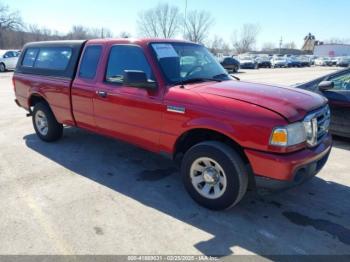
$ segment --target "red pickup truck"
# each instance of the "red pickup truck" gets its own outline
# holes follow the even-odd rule
[[[151,151],[165,155],[181,163],[181,172],[186,189],[194,200],[205,207],[218,210],[232,207],[240,201],[249,187],[277,190],[299,184],[316,175],[326,163],[332,146],[332,140],[329,134],[330,111],[326,99],[316,94],[298,89],[243,82],[230,76],[203,45],[183,41],[151,39],[132,40],[128,39],[104,40],[43,42],[27,44],[24,48],[13,77],[16,103],[28,111],[28,116],[32,116],[34,128],[39,138],[47,142],[57,141],[62,135],[64,125],[77,127],[126,141]]]

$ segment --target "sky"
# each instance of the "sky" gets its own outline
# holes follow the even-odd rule
[[[350,0],[344,0],[225,0],[188,0],[188,11],[195,10],[204,10],[210,12],[215,21],[210,33],[210,39],[217,35],[229,43],[234,31],[239,31],[243,24],[249,23],[258,24],[260,28],[257,47],[261,47],[265,42],[274,43],[277,47],[282,37],[283,43],[294,42],[301,48],[305,36],[310,32],[315,35],[317,39],[322,41],[333,38],[350,39]],[[155,6],[159,3],[164,3],[168,2],[179,7],[184,13],[186,0],[175,0],[171,1],[163,0],[74,0],[0,0],[0,3],[6,4],[21,13],[24,22],[41,26],[67,33],[73,25],[82,25],[90,27],[107,27],[116,35],[123,31],[130,32],[133,37],[137,37],[137,17],[139,12]]]

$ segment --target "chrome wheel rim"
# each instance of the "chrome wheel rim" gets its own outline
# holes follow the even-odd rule
[[[206,198],[211,199],[216,199],[221,197],[225,193],[227,185],[227,178],[225,173],[222,167],[214,160],[205,156],[194,161],[191,167],[190,171],[191,181],[193,186],[200,195]]]
[[[48,132],[48,123],[47,118],[44,112],[40,110],[38,110],[35,115],[35,124],[39,133],[44,136],[46,136]]]
[[[3,72],[5,71],[5,66],[2,64],[0,64],[0,71]]]

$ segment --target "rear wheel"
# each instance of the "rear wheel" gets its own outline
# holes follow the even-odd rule
[[[33,119],[33,125],[36,132],[36,133],[40,139],[46,142],[53,142],[58,140],[62,137],[63,131],[63,125],[57,122],[57,121],[51,110],[47,104],[40,102],[34,106],[32,121]]]
[[[5,64],[1,63],[0,64],[0,72],[5,72],[6,71],[6,67]]]
[[[188,192],[196,202],[205,207],[214,210],[221,210],[230,208],[239,203],[247,191],[248,181],[248,173],[244,163],[240,156],[230,147],[220,142],[214,141],[209,141],[198,144],[194,146],[186,152],[182,164],[182,173],[184,184]]]

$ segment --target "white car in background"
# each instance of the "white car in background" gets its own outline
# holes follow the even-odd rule
[[[20,53],[18,51],[14,50],[0,50],[0,72],[4,72],[7,70],[14,70],[16,67],[19,56]]]
[[[315,66],[330,66],[332,65],[332,61],[331,60],[329,57],[323,57],[315,59]]]
[[[288,67],[288,59],[287,57],[275,56],[271,59],[271,64],[273,68],[277,68]]]

